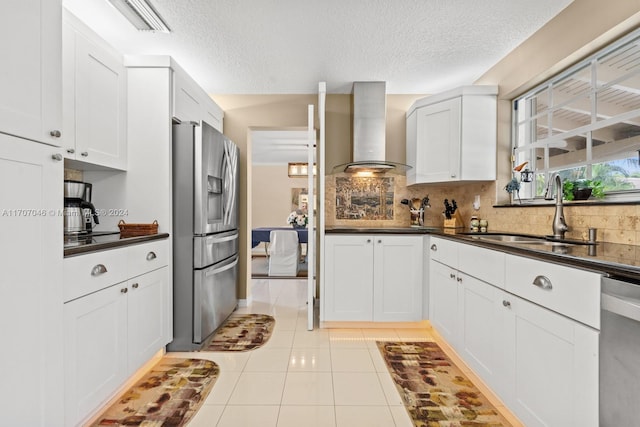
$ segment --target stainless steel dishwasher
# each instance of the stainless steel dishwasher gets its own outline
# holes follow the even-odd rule
[[[601,313],[600,354],[600,401],[599,405],[600,421],[600,427],[625,426],[633,426],[639,424],[640,384],[640,280],[635,282],[602,278]]]

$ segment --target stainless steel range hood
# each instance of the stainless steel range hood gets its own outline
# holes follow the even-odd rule
[[[352,93],[353,115],[352,129],[353,133],[352,162],[333,167],[333,173],[345,173],[365,172],[377,174],[388,173],[404,174],[410,166],[399,163],[387,161],[385,155],[386,103],[386,82],[354,82]]]

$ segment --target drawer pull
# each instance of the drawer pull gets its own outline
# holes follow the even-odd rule
[[[545,276],[539,275],[534,279],[532,284],[543,289],[551,290],[552,288],[552,284],[550,280],[550,279]]]
[[[91,273],[92,276],[98,276],[107,272],[108,271],[104,265],[102,264],[98,264],[92,268]]]
[[[366,242],[367,243],[371,243],[371,239],[367,239]]]
[[[120,291],[121,293],[126,294],[128,292],[128,288],[124,287],[126,288],[122,288]]]
[[[137,283],[133,283],[132,286],[133,289],[137,289],[139,286],[139,284]]]
[[[450,278],[455,279],[456,277],[457,276],[453,273],[450,273]]]
[[[439,250],[437,248],[437,246],[435,243],[431,245],[430,249],[435,252],[435,251]]]
[[[458,277],[457,280],[458,282],[462,282],[462,277]]]
[[[147,261],[151,261],[157,258],[157,255],[152,251],[151,251],[147,254],[146,259]]]
[[[505,300],[504,299],[502,303],[504,307],[511,307],[511,303],[509,301]]]

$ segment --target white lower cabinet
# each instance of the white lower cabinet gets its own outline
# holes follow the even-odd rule
[[[511,330],[505,320],[506,315],[503,304],[506,301],[505,292],[484,282],[462,273],[458,273],[461,279],[460,294],[460,333],[458,351],[467,363],[487,384],[491,384],[493,391],[500,396],[505,396],[509,386],[511,375],[508,369],[506,334]]]
[[[458,348],[459,324],[458,305],[459,295],[457,276],[457,271],[448,266],[432,260],[430,264],[430,283],[429,310],[431,323],[445,340],[455,347]]]
[[[128,330],[128,366],[131,371],[138,369],[146,362],[172,338],[166,335],[171,326],[167,323],[170,319],[167,312],[170,288],[167,267],[144,274],[128,281],[129,290],[128,295],[127,318],[129,323]]]
[[[65,425],[76,425],[97,408],[124,382],[127,376],[127,298],[122,289],[127,289],[126,283],[120,283],[65,304],[64,311],[65,335]]]
[[[377,235],[328,235],[325,241],[325,287],[322,300],[324,320],[329,321],[417,321],[422,319],[423,236]]]
[[[525,258],[502,254],[502,262],[499,252],[449,240],[432,237],[430,268],[430,318],[432,325],[484,382],[501,398],[510,410],[528,426],[598,426],[598,351],[599,331],[589,325],[571,318],[575,316],[595,325],[599,324],[599,309],[593,299],[599,295],[599,274]],[[580,283],[580,299],[568,299],[568,293],[576,284]],[[492,269],[481,268],[480,258],[492,265]],[[533,302],[506,290],[514,290],[529,298],[535,298]],[[554,310],[539,305],[541,301],[548,303]],[[541,286],[539,276],[545,277],[545,287]],[[490,276],[496,283],[488,282]],[[579,277],[579,282],[569,280]]]
[[[510,333],[505,335],[506,368],[511,370],[512,379],[505,396],[506,403],[527,426],[573,426],[577,427],[598,426],[598,331],[525,300],[515,297],[509,297],[511,315],[506,317],[506,328]]]
[[[65,287],[74,290],[65,293],[69,299],[64,305],[65,337],[64,341],[65,369],[65,425],[79,425],[105,404],[133,373],[148,361],[171,340],[171,291],[167,261],[167,242],[163,240],[139,245],[82,255],[66,259],[64,267]],[[94,288],[77,286],[79,282],[93,284]],[[129,272],[128,279],[122,279],[122,270]],[[149,265],[141,272],[143,261]],[[84,289],[83,294],[78,296],[78,289]],[[114,279],[109,283],[110,274]]]

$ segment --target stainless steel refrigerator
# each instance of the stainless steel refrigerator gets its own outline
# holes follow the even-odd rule
[[[173,323],[174,339],[168,346],[169,351],[188,351],[200,349],[207,339],[233,311],[237,305],[236,289],[238,274],[238,211],[239,149],[231,140],[205,122],[201,124],[190,122],[173,125],[173,250]]]

